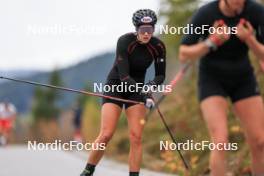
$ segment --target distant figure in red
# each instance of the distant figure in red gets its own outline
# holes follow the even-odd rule
[[[6,145],[8,140],[9,134],[13,126],[13,123],[16,117],[16,109],[14,105],[10,103],[4,102],[2,103],[0,103],[0,145]]]

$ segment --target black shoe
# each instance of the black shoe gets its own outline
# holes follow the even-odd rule
[[[81,174],[80,176],[92,176],[94,175],[90,173],[90,171],[85,169]]]

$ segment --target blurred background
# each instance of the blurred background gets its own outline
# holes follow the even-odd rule
[[[168,51],[167,77],[166,82],[170,81],[177,72],[179,68],[177,57],[179,42],[182,36],[178,35],[159,35],[158,25],[184,26],[190,17],[199,6],[210,1],[186,0],[136,0],[132,1],[124,0],[111,1],[107,0],[96,1],[92,0],[87,1],[81,0],[74,1],[52,0],[40,1],[26,0],[22,1],[16,0],[0,1],[0,59],[0,75],[19,78],[78,89],[93,91],[93,83],[104,83],[107,75],[111,68],[115,57],[115,47],[118,37],[125,33],[134,31],[131,19],[133,12],[140,8],[150,8],[157,12],[159,18],[156,33],[165,43]],[[28,141],[49,142],[59,139],[65,142],[75,139],[84,142],[92,142],[98,134],[100,123],[100,99],[93,97],[28,85],[0,80],[0,102],[6,102],[15,107],[15,116],[14,127],[10,132],[8,139],[8,146],[24,144]],[[182,142],[193,140],[197,142],[210,139],[200,113],[196,92],[197,69],[195,65],[185,74],[185,78],[165,100],[160,107],[165,115],[170,128],[175,135],[177,141]],[[155,171],[159,171],[181,175],[184,173],[184,167],[180,159],[175,151],[159,151],[159,143],[162,139],[171,141],[157,114],[153,113],[145,128],[143,143],[144,154],[143,159],[143,167]],[[229,172],[239,175],[246,173],[249,167],[249,151],[237,119],[234,114],[230,112],[229,125],[229,141],[239,143],[239,151],[229,152],[228,159]],[[106,156],[116,161],[127,162],[129,143],[126,118],[122,114],[115,134],[106,152]],[[209,151],[184,151],[184,155],[192,167],[192,175],[202,175],[208,168]],[[252,55],[251,58],[263,94],[264,77],[256,58]],[[148,80],[153,74],[153,67],[148,72]],[[17,158],[17,162],[23,159]]]

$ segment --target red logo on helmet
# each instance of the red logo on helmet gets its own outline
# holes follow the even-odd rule
[[[141,22],[146,23],[151,23],[153,21],[151,17],[147,16],[148,17],[143,17],[141,20]]]

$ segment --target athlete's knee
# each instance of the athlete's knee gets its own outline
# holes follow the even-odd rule
[[[258,136],[260,137],[255,137],[255,138],[250,140],[250,144],[252,147],[254,151],[252,152],[254,153],[258,155],[259,155],[260,152],[264,152],[264,136]]]
[[[228,138],[224,136],[219,136],[221,137],[215,138],[213,142],[217,145],[217,144],[220,145],[225,144],[225,146],[228,142]]]
[[[211,137],[214,143],[228,143],[228,132],[226,130],[222,129],[213,129],[211,132]]]
[[[131,145],[136,146],[141,146],[142,140],[142,135],[138,134],[134,132],[130,132],[129,138],[130,136],[130,141]]]
[[[97,141],[100,143],[103,143],[108,144],[108,143],[111,139],[113,135],[113,133],[108,132],[104,132],[102,133],[97,137]]]

